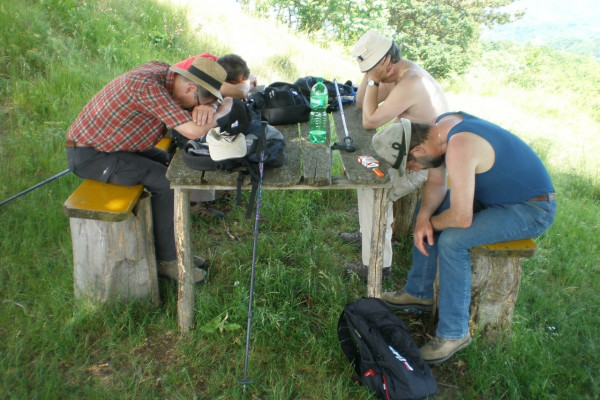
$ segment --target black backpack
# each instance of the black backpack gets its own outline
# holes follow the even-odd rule
[[[263,120],[273,125],[281,125],[290,124],[308,121],[310,116],[310,105],[309,100],[296,85],[282,82],[273,82],[261,92],[255,93],[249,97],[248,101],[252,109],[260,113]]]
[[[248,127],[239,135],[244,135],[247,149],[244,157],[214,161],[210,156],[209,148],[204,138],[193,140],[188,140],[182,150],[184,163],[190,168],[205,171],[211,171],[238,172],[237,187],[237,205],[241,204],[241,188],[245,175],[250,175],[252,186],[250,201],[247,209],[246,218],[250,218],[257,188],[260,177],[259,172],[259,155],[264,149],[264,169],[280,167],[285,164],[286,156],[285,152],[286,142],[282,133],[272,126],[253,118]]]
[[[437,389],[437,383],[428,366],[424,361],[406,326],[400,318],[390,310],[384,302],[376,298],[364,298],[351,303],[345,307],[338,321],[338,336],[342,350],[350,361],[359,377],[361,383],[365,385],[379,398],[390,400],[397,400],[404,399],[409,400],[424,399],[435,396]]]
[[[344,84],[338,83],[338,88],[342,104],[346,104],[355,103],[356,99],[356,92],[350,81],[348,81]],[[337,100],[337,95],[335,85],[335,83],[331,81],[323,79],[324,84],[328,90],[328,106],[326,111],[329,112],[335,111],[339,109],[339,104]],[[310,94],[312,87],[317,83],[317,78],[313,76],[306,76],[295,81],[294,85],[298,87],[305,97],[310,98]]]

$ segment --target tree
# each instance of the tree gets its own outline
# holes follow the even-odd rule
[[[418,63],[431,73],[435,78],[444,78],[454,72],[459,73],[464,72],[470,65],[476,53],[480,35],[480,29],[482,25],[488,26],[510,22],[522,16],[521,12],[513,14],[504,11],[500,8],[515,0],[490,0],[486,1],[460,0],[395,0],[388,3],[390,15],[388,24],[397,34],[397,40],[403,50],[403,56]]]
[[[361,35],[370,29],[377,29],[385,35],[394,38],[403,50],[404,56],[420,64],[437,78],[444,78],[454,72],[461,73],[471,64],[480,35],[480,27],[510,22],[522,16],[522,12],[512,13],[503,10],[502,7],[516,0],[350,0],[256,0],[252,2],[245,0],[246,7],[251,8],[250,4],[254,4],[254,11],[263,15],[273,15],[291,28],[308,33],[318,40],[335,40],[351,47]]]

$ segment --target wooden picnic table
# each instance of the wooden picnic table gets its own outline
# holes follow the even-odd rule
[[[353,105],[346,105],[344,112],[349,135],[353,140],[356,151],[351,153],[340,151],[341,159],[345,172],[343,176],[332,176],[332,153],[330,139],[322,144],[311,143],[308,139],[308,123],[277,126],[286,138],[286,163],[283,167],[265,170],[262,185],[262,190],[309,190],[374,188],[373,209],[373,220],[379,222],[373,224],[370,264],[367,286],[367,296],[379,298],[381,291],[386,214],[387,210],[386,203],[390,182],[387,171],[391,165],[380,159],[380,170],[387,174],[383,177],[377,177],[373,171],[361,165],[357,160],[358,155],[371,155],[377,158],[371,143],[374,130],[365,130],[362,126],[362,112]],[[237,188],[237,174],[216,171],[206,172],[192,169],[186,166],[179,151],[173,159],[167,171],[167,176],[174,191],[175,202],[174,209],[175,231],[179,270],[178,299],[178,321],[182,333],[188,332],[193,324],[194,288],[189,205],[190,189],[204,189],[231,190]],[[340,112],[336,110],[333,114],[334,125],[330,124],[330,133],[335,132],[339,142],[344,140],[344,131]],[[249,178],[241,188],[251,189]]]

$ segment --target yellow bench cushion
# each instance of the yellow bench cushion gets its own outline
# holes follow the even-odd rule
[[[535,253],[537,249],[535,242],[531,239],[524,239],[520,240],[510,241],[483,245],[472,248],[472,253],[484,255],[490,257],[532,257]]]
[[[163,137],[154,147],[161,150],[166,151],[168,150],[172,142],[172,139],[169,137]]]
[[[80,185],[71,195],[67,200],[64,205],[65,214],[70,217],[84,218],[111,221],[122,221],[126,219],[133,209],[143,191],[143,184],[132,186],[123,186],[86,179]]]

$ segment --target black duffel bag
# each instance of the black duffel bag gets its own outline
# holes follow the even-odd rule
[[[261,92],[254,93],[249,99],[249,103],[252,109],[260,113],[262,119],[272,125],[279,125],[290,124],[308,121],[310,116],[310,105],[309,100],[296,85],[283,82],[274,82],[268,86]]]

